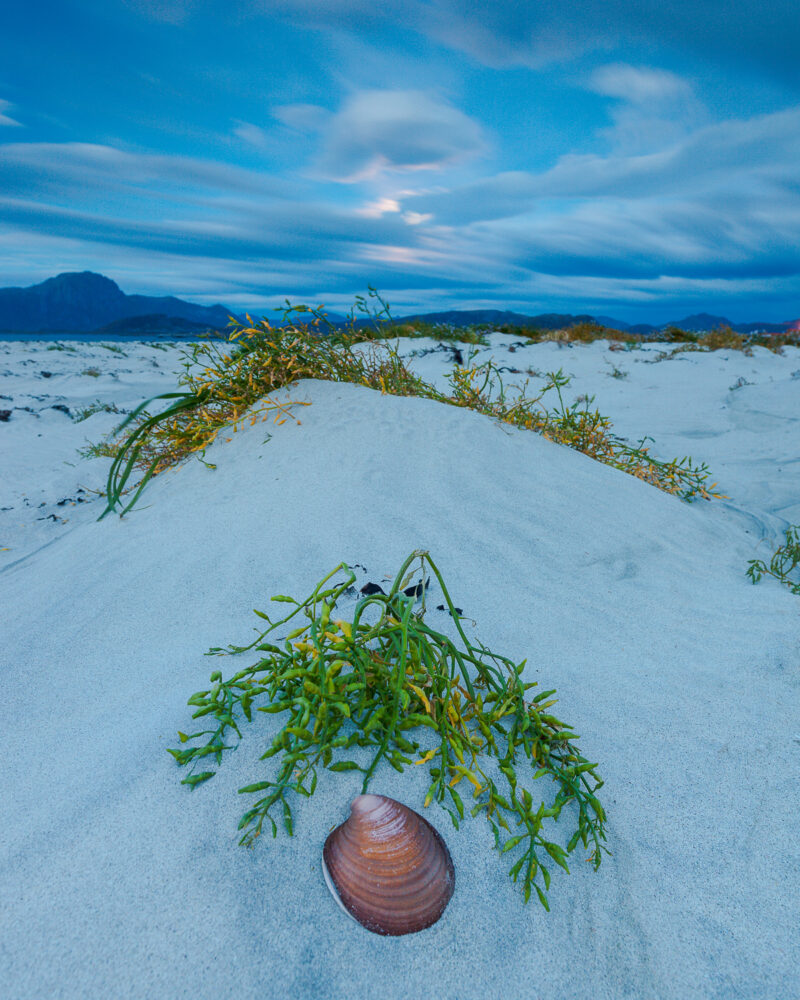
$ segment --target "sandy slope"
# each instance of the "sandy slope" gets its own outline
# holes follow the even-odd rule
[[[1,854],[0,976],[9,997],[287,997],[300,998],[799,997],[800,847],[795,832],[800,796],[800,604],[770,579],[754,588],[744,574],[748,559],[774,547],[799,495],[796,453],[800,352],[780,357],[722,352],[654,363],[595,345],[568,349],[546,344],[509,353],[498,336],[494,355],[519,367],[574,372],[576,393],[597,393],[597,404],[632,440],[651,433],[663,457],[688,453],[709,464],[731,501],[690,505],[541,437],[426,400],[393,398],[356,386],[304,381],[278,395],[313,403],[296,411],[302,423],[248,428],[209,451],[215,473],[194,462],[151,483],[143,509],[126,518],[78,523],[26,557],[26,541],[0,577],[5,637],[3,651],[4,814]],[[235,789],[261,776],[266,730],[255,721],[214,780],[189,794],[165,749],[190,720],[185,701],[217,667],[233,672],[239,663],[202,657],[208,646],[246,639],[272,593],[302,595],[341,560],[363,565],[358,582],[381,581],[416,547],[428,548],[483,642],[517,659],[528,657],[527,676],[559,690],[561,716],[575,725],[588,756],[601,762],[612,852],[596,874],[579,860],[553,878],[550,914],[520,900],[478,819],[454,830],[444,812],[427,811],[450,846],[457,872],[456,892],[441,922],[422,934],[391,940],[372,935],[345,918],[325,889],[318,859],[327,830],[344,818],[358,782],[349,775],[323,775],[313,800],[297,804],[295,836],[239,849],[235,825],[245,805]],[[425,785],[421,767],[401,776],[386,767],[372,788],[419,807]],[[30,492],[56,468],[50,454],[38,468],[18,457],[18,491]],[[424,377],[440,376],[449,363],[443,351],[413,361]],[[607,377],[607,360],[631,371],[627,380]],[[756,385],[727,389],[742,375]]]

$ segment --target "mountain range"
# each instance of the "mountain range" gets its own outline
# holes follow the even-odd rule
[[[223,305],[201,306],[171,296],[157,297],[125,294],[114,281],[100,274],[86,271],[60,274],[35,285],[23,288],[0,288],[0,332],[27,333],[89,332],[113,335],[151,335],[192,336],[209,330],[224,331],[235,314]],[[531,315],[494,309],[440,311],[394,318],[396,322],[422,321],[463,326],[478,324],[506,325],[542,329],[559,329],[583,322],[594,322],[610,328],[647,335],[673,326],[698,333],[726,325],[741,333],[763,332],[780,333],[800,329],[800,321],[733,323],[724,317],[700,313],[659,326],[626,323],[607,316],[550,313]],[[348,325],[345,317],[328,313],[329,321],[336,326]],[[372,325],[370,319],[358,319],[356,326]]]

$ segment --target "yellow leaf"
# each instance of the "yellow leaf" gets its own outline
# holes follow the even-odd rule
[[[437,753],[436,749],[433,749],[424,754],[422,758],[414,762],[415,765],[417,765],[425,763],[432,759],[432,757]]]
[[[334,623],[340,630],[345,636],[348,640],[352,640],[352,628],[351,624],[337,619]]]
[[[432,714],[431,709],[430,703],[428,699],[424,693],[421,688],[413,684],[409,684],[409,686],[417,695],[423,703],[428,714]]]
[[[466,775],[467,779],[472,783],[476,790],[476,794],[481,791],[483,787],[472,772],[467,772]]]

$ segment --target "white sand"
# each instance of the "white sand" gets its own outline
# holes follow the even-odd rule
[[[276,395],[313,402],[280,428],[260,423],[209,450],[216,472],[194,461],[153,481],[133,515],[96,522],[102,500],[67,507],[68,524],[30,516],[64,510],[56,501],[103,486],[108,461],[64,465],[84,439],[96,440],[121,417],[100,413],[79,424],[57,411],[13,414],[1,427],[1,555],[3,788],[0,833],[0,994],[5,998],[432,998],[800,998],[800,599],[769,577],[754,587],[745,575],[748,559],[770,557],[788,524],[800,522],[800,350],[689,354],[650,364],[667,344],[613,353],[604,342],[567,348],[547,343],[509,352],[511,338],[494,335],[491,353],[503,364],[575,375],[566,397],[596,393],[596,404],[631,441],[652,434],[654,455],[706,461],[730,500],[687,504],[574,451],[468,411],[339,384],[306,380]],[[425,813],[447,839],[456,868],[456,892],[442,919],[427,932],[396,939],[372,935],[344,916],[324,886],[319,857],[328,829],[344,819],[359,782],[352,774],[323,774],[313,799],[296,803],[294,838],[263,839],[252,852],[238,846],[236,824],[247,802],[235,789],[266,774],[266,728],[255,718],[214,779],[190,793],[166,748],[192,725],[186,699],[218,668],[229,674],[255,658],[205,659],[208,647],[246,640],[272,593],[303,595],[340,561],[363,564],[358,584],[392,575],[413,548],[427,548],[485,644],[518,660],[528,656],[527,676],[559,691],[558,715],[576,726],[584,753],[600,763],[611,851],[597,873],[573,855],[572,874],[553,875],[550,912],[522,901],[479,818],[454,831],[445,812]],[[129,408],[153,392],[171,390],[176,355],[131,345],[128,359],[81,344],[75,354],[0,343],[1,408],[61,401],[72,408],[99,398]],[[371,787],[419,809],[425,783],[423,767],[400,775],[386,766]],[[444,351],[413,359],[423,377],[440,379],[452,362]],[[412,341],[404,353],[435,347],[435,341]],[[624,380],[608,377],[609,362],[630,373]],[[93,365],[103,368],[98,378],[76,374]],[[741,376],[754,384],[729,389]]]

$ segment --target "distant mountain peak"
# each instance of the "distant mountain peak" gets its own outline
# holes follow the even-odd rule
[[[87,287],[115,289],[119,294],[123,294],[116,282],[106,276],[87,270],[79,272],[63,272],[42,282],[38,285],[32,287],[72,285],[78,287]]]
[[[697,332],[704,331],[708,331],[723,326],[732,326],[731,322],[728,318],[704,313],[694,314],[672,324],[684,330]]]
[[[220,304],[208,307],[187,302],[172,296],[159,297],[125,294],[113,279],[91,271],[61,273],[38,284],[24,288],[0,288],[0,330],[19,332],[91,332],[134,317],[155,315],[186,322],[196,329],[224,329],[229,321],[230,311]]]

